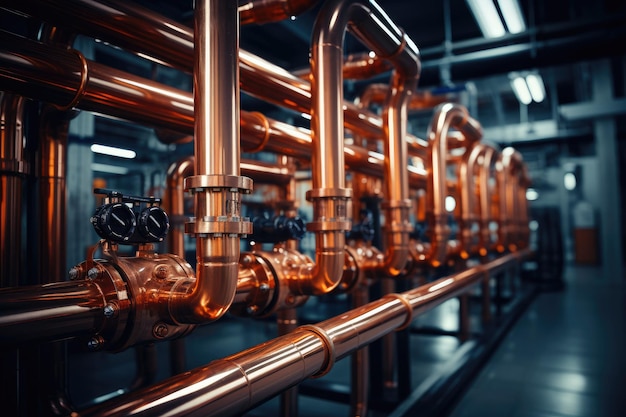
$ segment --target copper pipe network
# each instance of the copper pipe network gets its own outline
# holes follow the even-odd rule
[[[175,323],[198,323],[215,320],[225,314],[234,298],[237,284],[240,236],[251,232],[251,223],[241,218],[239,194],[251,191],[252,181],[248,178],[240,176],[239,157],[239,87],[237,65],[237,57],[239,38],[238,16],[236,7],[231,0],[200,0],[195,3],[194,21],[195,28],[194,108],[195,112],[195,175],[185,179],[185,188],[194,193],[195,219],[186,225],[186,232],[196,235],[196,280],[186,282],[172,288],[172,295],[169,301],[169,309]]]
[[[173,127],[185,133],[193,133],[193,99],[190,93],[103,66],[88,60],[82,61],[80,56],[70,51],[47,46],[1,31],[0,38],[7,47],[0,59],[0,88],[6,91],[13,91],[31,98],[50,102],[59,105],[65,105],[77,97],[76,107],[110,115],[150,126]],[[310,130],[292,126],[266,117],[259,113],[241,111],[241,140],[245,150],[257,148],[305,159],[310,158],[312,144]],[[384,155],[347,144],[344,148],[345,160],[353,170],[383,178]],[[425,184],[425,172],[409,167],[409,181],[412,187],[419,188]],[[81,62],[86,63],[87,70],[84,77]],[[21,56],[33,54],[33,58],[22,60]],[[83,78],[87,80],[81,88]],[[70,67],[64,69],[69,61]],[[38,87],[32,89],[32,83]],[[65,69],[71,72],[64,74]]]
[[[107,41],[114,45],[135,53],[142,57],[189,72],[193,69],[193,30],[175,21],[166,18],[147,9],[118,0],[107,0],[106,5],[86,0],[44,0],[37,2],[21,2],[14,0],[8,0],[7,8],[18,11],[45,21],[64,26],[83,34]],[[300,112],[309,113],[311,109],[311,86],[308,82],[267,61],[244,50],[239,50],[239,57],[241,84],[242,90],[271,102]],[[382,120],[376,114],[360,112],[353,103],[343,102],[346,127],[366,137],[382,137]],[[175,121],[170,127],[177,125]]]
[[[447,223],[447,213],[445,209],[446,189],[446,159],[448,152],[446,137],[451,127],[461,131],[465,136],[479,139],[482,135],[480,125],[469,117],[466,109],[462,105],[448,103],[438,107],[428,129],[429,150],[428,185],[427,189],[428,207],[427,215],[431,237],[431,245],[428,259],[432,266],[439,266],[445,261],[447,254],[447,243],[450,232]]]
[[[165,415],[197,415],[228,416],[240,413],[292,386],[312,376],[323,374],[330,370],[335,362],[398,328],[408,325],[412,318],[429,310],[451,298],[460,295],[479,282],[487,274],[493,274],[528,256],[530,252],[526,250],[503,256],[486,264],[477,266],[400,294],[390,294],[378,300],[314,325],[302,326],[288,334],[166,380],[149,388],[122,395],[86,410],[74,413],[72,417],[91,416],[108,417],[130,415],[154,416]]]

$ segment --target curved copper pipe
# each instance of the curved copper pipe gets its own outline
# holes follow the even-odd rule
[[[457,274],[445,277],[401,294],[392,294],[312,326],[303,326],[288,334],[166,380],[149,388],[119,396],[84,411],[75,413],[73,417],[138,415],[155,416],[167,413],[173,415],[188,415],[192,414],[218,416],[236,415],[296,384],[316,374],[322,374],[331,369],[334,363],[360,348],[410,322],[411,318],[427,311],[449,299],[464,293],[474,285],[480,283],[486,273],[494,273],[527,256],[530,251],[521,251],[514,254],[508,254],[486,264],[477,266]]]
[[[429,177],[427,191],[428,205],[429,209],[427,215],[431,238],[430,252],[428,256],[430,263],[434,266],[439,266],[446,259],[447,247],[447,242],[450,232],[447,222],[447,214],[445,210],[445,199],[447,195],[446,176],[446,160],[448,151],[447,140],[448,130],[453,127],[462,132],[466,138],[475,138],[479,139],[482,135],[480,126],[474,119],[470,118],[465,107],[457,104],[447,103],[439,106],[436,110],[428,130],[428,138],[430,143],[429,152],[430,165],[428,169]]]
[[[229,0],[200,0],[195,2],[194,20],[195,30],[194,102],[195,122],[194,136],[195,176],[185,178],[185,187],[194,192],[195,220],[186,225],[186,230],[196,235],[196,280],[173,286],[169,302],[169,311],[175,323],[199,323],[215,320],[225,314],[234,299],[237,284],[240,236],[251,230],[251,224],[241,219],[238,195],[251,189],[251,182],[240,176],[239,157],[239,87],[237,65],[237,55],[239,43],[238,13],[235,4]]]
[[[261,24],[280,21],[294,17],[299,15],[306,11],[315,5],[320,0],[253,0],[245,2],[240,2],[239,9],[240,25],[253,24]]]

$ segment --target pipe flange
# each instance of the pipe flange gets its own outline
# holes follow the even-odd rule
[[[317,326],[313,325],[304,325],[299,327],[299,331],[300,330],[308,331],[313,333],[321,339],[326,347],[325,351],[326,353],[326,358],[325,362],[322,367],[318,372],[311,376],[311,378],[319,378],[327,374],[332,368],[334,366],[336,353],[334,343],[330,337],[325,330]]]
[[[252,233],[252,224],[247,217],[241,218],[241,220],[234,220],[225,216],[207,216],[207,218],[200,220],[195,219],[195,220],[185,223],[185,232],[189,234],[202,235],[231,235],[244,236]]]
[[[245,193],[249,193],[253,188],[253,180],[244,176],[222,175],[198,175],[185,178],[184,185],[186,191],[197,192],[203,191],[207,189],[214,189],[219,192],[223,189],[228,189]]]
[[[312,189],[306,192],[306,198],[308,202],[315,199],[329,198],[342,199],[350,199],[352,196],[352,189],[344,188],[318,188],[316,189]]]

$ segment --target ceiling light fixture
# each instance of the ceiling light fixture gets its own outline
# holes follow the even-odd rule
[[[479,26],[481,31],[486,38],[497,38],[505,35],[506,31],[493,1],[491,0],[467,0],[467,3],[471,10]]]
[[[545,98],[545,89],[543,81],[541,75],[537,73],[531,73],[526,76],[526,83],[527,85],[533,100],[538,103],[542,102]]]
[[[526,82],[525,78],[520,76],[515,76],[511,81],[511,86],[519,102],[525,105],[527,105],[531,103],[533,99],[530,91]]]
[[[92,152],[106,155],[124,158],[128,159],[132,159],[136,157],[136,151],[126,149],[96,144],[90,146]]]
[[[509,32],[513,34],[520,33],[526,30],[524,19],[521,12],[520,6],[518,0],[497,0],[498,4],[506,25]]]

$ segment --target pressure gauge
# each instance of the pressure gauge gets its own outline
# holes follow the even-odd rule
[[[160,242],[165,238],[170,226],[168,217],[165,211],[159,207],[155,206],[150,206],[142,210],[138,219],[138,228],[139,232],[144,238]]]
[[[129,240],[133,236],[136,226],[136,220],[135,215],[131,209],[125,203],[114,203],[107,204],[97,209],[91,221],[95,229],[99,236],[105,239],[122,243]]]

